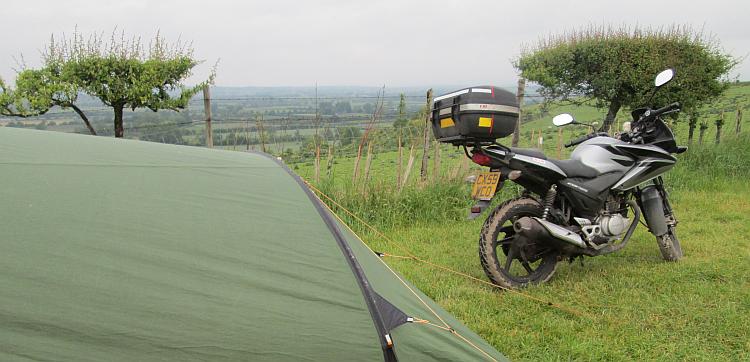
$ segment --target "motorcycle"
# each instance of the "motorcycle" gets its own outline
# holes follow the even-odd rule
[[[473,193],[479,200],[470,212],[470,218],[476,217],[486,209],[505,181],[509,180],[523,187],[522,195],[504,202],[491,211],[483,225],[479,245],[480,260],[487,277],[494,283],[506,288],[521,288],[531,284],[546,282],[554,275],[558,262],[585,256],[593,257],[616,252],[627,246],[642,216],[656,240],[664,260],[677,262],[683,254],[675,229],[678,222],[669,200],[662,176],[676,164],[677,160],[673,155],[685,152],[687,147],[677,146],[673,133],[663,120],[663,116],[681,110],[678,102],[656,109],[645,107],[632,111],[633,120],[622,133],[612,137],[603,132],[594,132],[567,143],[565,147],[575,147],[568,160],[549,159],[539,150],[507,147],[497,143],[476,145],[466,154],[478,165],[489,167],[490,172],[480,175],[474,182]],[[673,79],[674,71],[668,68],[656,77],[652,94]],[[553,124],[558,127],[579,123],[568,113],[553,117]]]

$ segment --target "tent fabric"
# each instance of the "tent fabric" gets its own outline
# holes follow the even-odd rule
[[[265,155],[2,127],[0,135],[0,360],[309,360],[387,360],[379,325],[383,326],[393,342],[392,354],[399,361],[440,360],[505,360],[501,354],[397,274],[393,272],[354,235],[317,202],[286,168]],[[450,332],[429,325],[404,322],[403,317],[427,319],[439,324],[431,309],[470,344]],[[352,266],[359,267],[364,278],[358,278]],[[352,253],[348,258],[340,242]]]

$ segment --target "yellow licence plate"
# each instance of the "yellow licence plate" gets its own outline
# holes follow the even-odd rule
[[[472,198],[479,200],[491,200],[495,193],[499,182],[501,173],[499,172],[489,172],[487,173],[482,173],[478,175],[472,189]]]

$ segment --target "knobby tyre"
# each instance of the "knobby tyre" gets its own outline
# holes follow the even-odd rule
[[[509,200],[500,205],[489,215],[484,224],[480,235],[479,246],[479,254],[482,266],[488,278],[495,284],[505,288],[522,288],[532,284],[546,282],[553,276],[556,269],[559,253],[555,250],[546,245],[538,244],[534,241],[522,242],[515,235],[513,224],[519,217],[530,216],[542,217],[543,211],[542,205],[534,199],[522,197]]]
[[[661,236],[657,236],[656,240],[662,255],[663,259],[667,261],[678,261],[683,255],[682,249],[679,240],[676,235],[674,226],[669,226],[668,232]]]

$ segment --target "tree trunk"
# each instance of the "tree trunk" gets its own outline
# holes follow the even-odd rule
[[[598,131],[608,132],[612,125],[621,106],[620,102],[614,99],[610,104],[606,117],[602,126]]]
[[[123,115],[123,110],[124,106],[120,105],[114,105],[114,129],[116,138],[124,138]]]
[[[79,107],[78,107],[74,104],[70,104],[70,106],[79,116],[83,121],[85,125],[88,129],[91,135],[97,135],[94,129],[90,123],[87,117]]]

